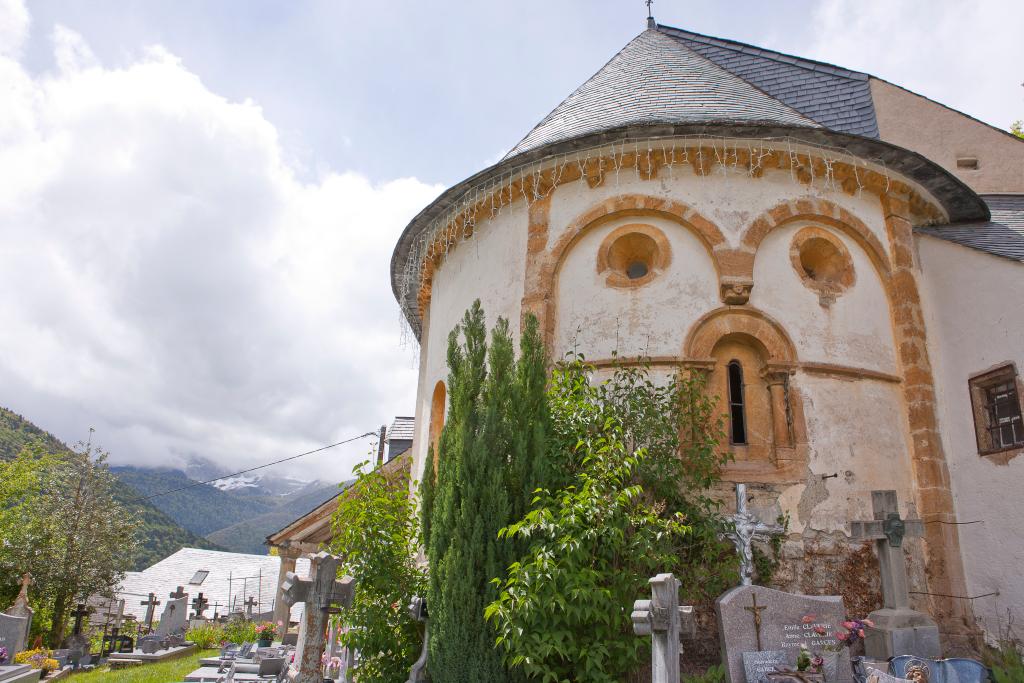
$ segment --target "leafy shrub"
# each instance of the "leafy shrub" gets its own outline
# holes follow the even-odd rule
[[[1024,683],[1024,660],[1021,653],[1021,644],[1013,638],[1000,640],[998,647],[988,648],[984,662],[992,669],[994,683]]]
[[[15,663],[20,664],[27,664],[35,669],[41,669],[45,672],[56,670],[59,666],[59,662],[52,658],[52,651],[44,648],[40,648],[20,652],[15,655]]]
[[[223,626],[223,639],[227,642],[237,643],[252,642],[258,640],[256,627],[256,623],[248,620],[237,620],[229,622]]]
[[[195,643],[201,649],[205,650],[219,645],[226,640],[223,627],[216,624],[205,624],[189,628],[186,635],[187,640]]]
[[[690,675],[683,678],[684,683],[725,683],[725,670],[721,664],[712,666],[700,675]]]

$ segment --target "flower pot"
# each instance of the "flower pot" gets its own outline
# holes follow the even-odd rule
[[[260,638],[257,642],[258,647],[270,647],[272,644],[272,638]]]

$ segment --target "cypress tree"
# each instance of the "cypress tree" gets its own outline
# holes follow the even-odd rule
[[[518,363],[507,320],[498,318],[488,346],[483,310],[477,300],[448,337],[449,410],[439,442],[436,473],[429,455],[421,484],[423,540],[431,567],[428,600],[431,617],[431,634],[428,666],[433,680],[448,683],[484,683],[520,680],[522,674],[506,672],[495,644],[495,631],[484,619],[484,607],[497,597],[492,579],[505,576],[508,565],[519,556],[514,543],[498,537],[498,531],[523,515],[544,470],[548,415],[545,396],[546,362],[536,320],[529,316],[524,326]]]

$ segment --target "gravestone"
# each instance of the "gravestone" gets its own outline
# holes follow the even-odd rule
[[[0,646],[5,647],[8,652],[8,661],[13,663],[15,655],[25,649],[28,631],[29,619],[25,617],[19,617],[6,614],[0,613]]]
[[[193,600],[191,604],[194,611],[194,618],[199,619],[204,619],[203,614],[209,605],[209,601],[205,598],[203,593],[201,591]]]
[[[773,672],[780,668],[787,666],[786,657],[786,652],[782,650],[768,650],[764,651],[743,652],[742,657],[746,683],[759,683],[766,674]]]
[[[155,635],[162,637],[183,633],[186,629],[187,615],[187,596],[168,600],[155,633]]]
[[[865,653],[868,657],[881,660],[901,655],[911,655],[927,658],[936,658],[940,656],[939,634],[937,625],[929,616],[910,608],[906,563],[902,545],[904,537],[920,537],[923,533],[923,523],[919,520],[903,520],[899,513],[896,491],[872,491],[873,520],[851,522],[852,535],[854,539],[875,541],[880,568],[884,607],[868,615],[875,625],[868,628],[865,640]]]
[[[89,645],[89,639],[86,635],[82,633],[82,621],[84,617],[88,616],[89,610],[84,603],[79,603],[71,614],[74,619],[72,634],[65,639],[63,647],[70,652],[69,660],[76,665],[82,657],[88,653]]]
[[[23,645],[27,643],[30,631],[32,619],[34,611],[30,606],[28,598],[28,588],[32,580],[30,573],[25,573],[22,577],[21,587],[18,595],[11,607],[5,610],[5,614],[24,619],[24,633],[20,641]],[[9,653],[9,658],[13,662],[13,653]]]
[[[326,643],[327,622],[330,614],[341,612],[334,605],[351,606],[354,595],[354,581],[350,576],[337,581],[338,558],[325,552],[319,552],[311,558],[309,578],[302,579],[293,572],[288,572],[281,584],[282,598],[289,607],[298,602],[305,603],[294,660],[288,674],[291,683],[322,683],[321,667]]]
[[[251,619],[254,607],[258,604],[256,599],[254,596],[250,596],[245,602],[245,611],[247,618]]]
[[[717,599],[716,606],[723,660],[729,683],[743,683],[745,679],[743,652],[784,651],[786,666],[794,668],[801,644],[813,653],[821,653],[825,646],[836,646],[835,633],[845,619],[845,607],[840,596],[807,596],[788,593],[758,586],[739,586],[728,591]],[[852,679],[848,650],[844,648],[839,654],[838,683],[849,683]]]
[[[41,670],[32,668],[28,665],[0,665],[0,683],[34,683],[40,680]]]

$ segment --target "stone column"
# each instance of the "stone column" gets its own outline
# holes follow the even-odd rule
[[[792,431],[790,425],[786,393],[786,387],[789,375],[788,371],[781,371],[767,368],[764,375],[769,391],[773,427],[774,445],[778,447],[792,447]]]
[[[274,605],[273,619],[277,632],[278,639],[283,639],[288,630],[290,615],[290,606],[282,599],[283,593],[282,584],[288,572],[294,572],[297,560],[301,553],[298,549],[285,545],[278,548],[281,560]]]
[[[959,641],[953,651],[972,646],[978,632],[971,610],[964,601],[944,596],[967,595],[966,580],[960,549],[957,526],[950,524],[956,519],[948,467],[939,431],[934,383],[928,351],[923,308],[917,284],[917,266],[914,259],[915,249],[909,205],[906,196],[889,193],[880,197],[892,253],[893,270],[887,287],[892,306],[894,336],[904,379],[903,390],[907,405],[912,448],[911,457],[920,515],[925,524],[926,559],[928,568],[928,591],[936,595],[931,596],[931,613],[939,623],[944,636]]]

